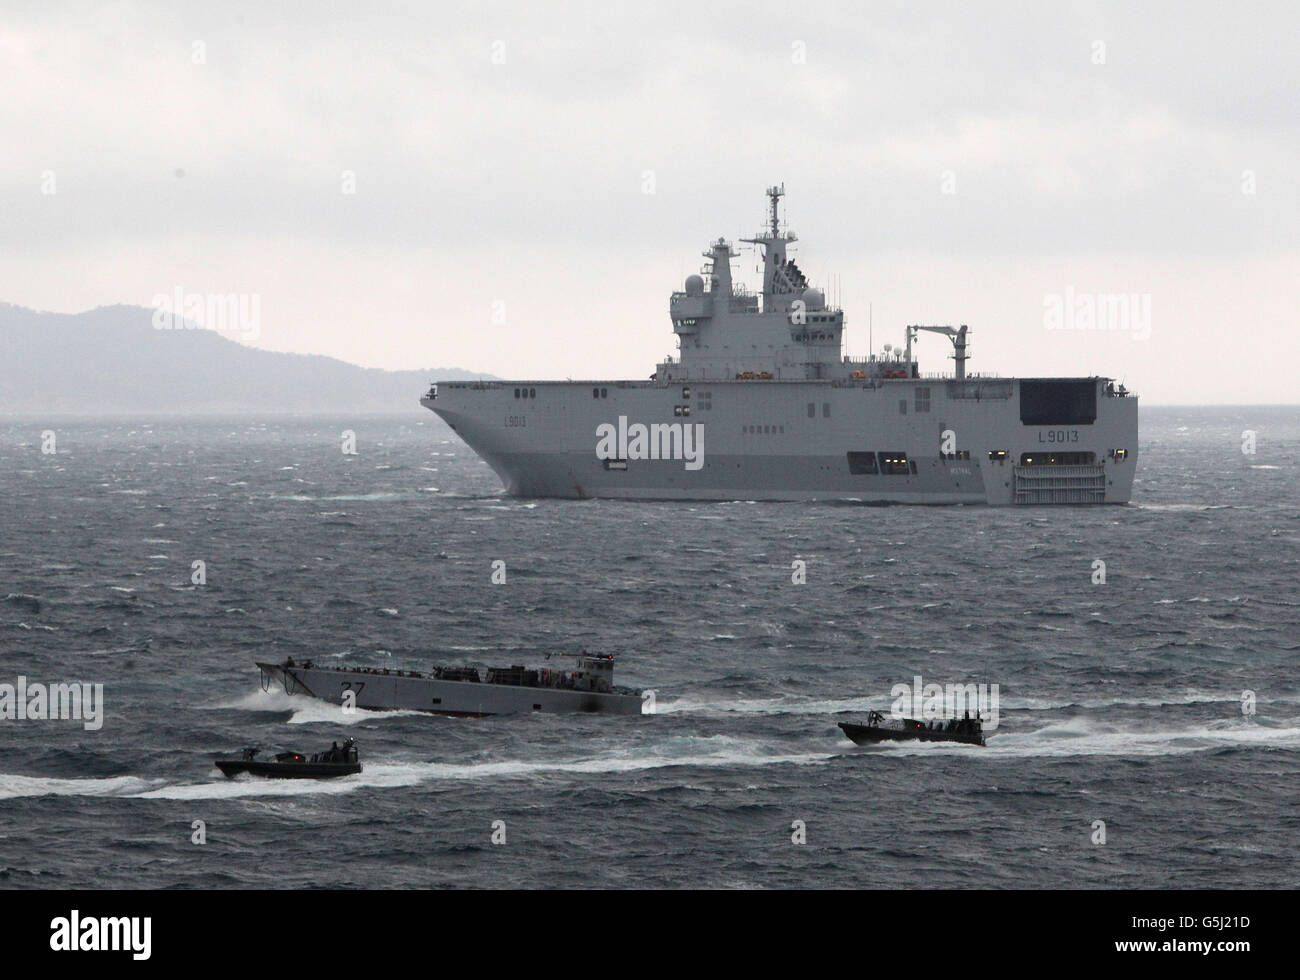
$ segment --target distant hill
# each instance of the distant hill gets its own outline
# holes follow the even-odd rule
[[[419,412],[418,399],[432,380],[493,379],[489,376],[452,368],[394,371],[363,368],[326,356],[279,353],[249,348],[214,331],[202,329],[154,329],[152,308],[118,305],[74,315],[44,313],[0,302],[0,413],[250,413]]]

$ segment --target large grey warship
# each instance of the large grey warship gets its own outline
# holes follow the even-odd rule
[[[732,278],[733,245],[720,237],[704,254],[708,261],[668,302],[680,355],[661,362],[649,380],[435,382],[422,399],[499,475],[511,495],[531,497],[728,500],[844,499],[883,503],[1078,504],[1125,503],[1130,497],[1138,445],[1138,399],[1110,378],[1005,378],[967,374],[968,326],[907,325],[901,347],[855,359],[842,354],[844,317],[807,278],[787,251],[797,236],[781,227],[778,209],[784,187],[769,187],[769,226],[745,242],[763,249],[762,292],[751,292]],[[953,375],[921,375],[912,347],[919,330],[947,336],[955,349]]]

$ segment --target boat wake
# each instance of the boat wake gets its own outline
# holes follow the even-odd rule
[[[709,699],[681,698],[657,701],[656,714],[826,715],[847,712],[890,711],[896,698],[881,695],[846,698],[810,698],[791,696],[764,698],[726,698]],[[1240,692],[1206,691],[1189,690],[1154,698],[1117,697],[1072,699],[1067,696],[1050,698],[999,696],[1000,711],[1058,711],[1064,709],[1100,710],[1131,707],[1152,708],[1173,707],[1203,704],[1240,704]],[[1300,694],[1280,694],[1260,703],[1261,710],[1271,704],[1300,704]]]
[[[408,710],[374,711],[362,710],[345,713],[339,705],[304,696],[288,696],[280,688],[265,692],[257,691],[235,698],[203,706],[209,710],[236,710],[285,714],[290,715],[287,724],[331,724],[350,725],[362,722],[376,722],[386,719],[410,717],[435,717],[423,712]]]
[[[823,765],[835,760],[868,764],[871,756],[882,759],[924,755],[931,757],[957,755],[984,763],[1021,759],[1100,756],[1158,757],[1228,749],[1300,750],[1300,719],[1291,719],[1272,727],[1244,720],[1166,730],[1134,731],[1099,726],[1085,719],[1073,719],[1026,732],[988,732],[987,748],[951,743],[896,742],[855,748],[836,735],[821,733],[801,746],[815,751],[792,752],[790,743],[775,744],[726,736],[672,736],[647,751],[644,746],[632,745],[599,755],[553,760],[518,759],[464,763],[420,760],[365,761],[363,773],[327,780],[280,780],[246,776],[227,779],[210,770],[212,778],[190,784],[136,776],[101,778],[53,778],[0,774],[0,799],[47,795],[182,800],[313,795],[481,781],[543,779],[567,774],[610,775],[674,768],[741,769],[750,767]]]
[[[1142,731],[1104,729],[1078,719],[1026,732],[987,731],[987,748],[976,751],[972,756],[991,761],[1013,759],[1084,756],[1151,757],[1177,755],[1234,748],[1300,749],[1300,728],[1293,719],[1286,727],[1269,727],[1251,722],[1235,721],[1181,729]],[[889,743],[878,750],[898,755],[912,755],[924,753],[967,753],[970,747],[940,743]]]
[[[656,706],[655,714],[699,714],[822,715],[851,711],[888,710],[893,702],[892,698],[876,696],[838,699],[812,699],[788,697],[744,699],[724,698],[701,700],[690,698],[678,698],[670,701],[658,700]]]
[[[292,796],[319,793],[344,793],[364,789],[398,788],[445,782],[539,778],[567,774],[616,774],[677,767],[738,768],[758,766],[825,764],[837,754],[829,751],[795,753],[771,751],[761,744],[722,736],[706,738],[673,738],[662,750],[646,753],[628,749],[606,755],[558,760],[506,760],[489,762],[451,763],[424,761],[365,762],[362,774],[324,781],[290,780],[281,781],[247,777],[191,784],[177,784],[150,788],[124,795],[153,799],[197,799],[254,796]]]
[[[59,796],[111,797],[129,795],[142,792],[165,781],[159,779],[151,780],[133,776],[125,776],[102,778],[63,778],[39,777],[0,773],[0,799],[54,795]]]

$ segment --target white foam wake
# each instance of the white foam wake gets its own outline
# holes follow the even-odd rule
[[[141,792],[159,784],[163,780],[148,780],[133,776],[125,776],[101,778],[63,778],[37,777],[9,774],[0,774],[0,799],[49,795],[66,796],[119,796]]]
[[[723,713],[782,714],[829,714],[848,711],[886,710],[894,703],[891,698],[874,696],[836,699],[806,699],[786,697],[747,699],[727,698],[700,700],[689,698],[679,698],[669,701],[658,699],[655,714]]]
[[[361,710],[345,713],[341,706],[305,695],[288,696],[281,688],[266,692],[256,691],[234,698],[203,706],[209,710],[226,709],[282,713],[287,712],[291,713],[288,724],[310,724],[317,723],[349,725],[364,721],[373,722],[388,718],[423,716],[427,713],[410,710],[378,711]]]
[[[1248,722],[1158,731],[1130,731],[1097,729],[1078,719],[1031,732],[987,733],[987,747],[973,751],[972,756],[991,761],[1037,757],[1103,756],[1146,757],[1186,754],[1230,747],[1247,747],[1300,749],[1300,727],[1268,727]],[[882,750],[898,754],[970,752],[974,747],[947,743],[889,743]]]
[[[141,798],[186,799],[228,798],[248,796],[293,796],[317,793],[343,793],[365,788],[397,788],[429,783],[525,778],[557,774],[615,774],[680,766],[693,767],[728,768],[773,765],[804,765],[824,763],[835,756],[831,753],[762,754],[739,744],[725,745],[713,751],[694,754],[651,754],[639,756],[628,754],[550,761],[506,760],[476,763],[403,762],[366,763],[361,774],[325,781],[303,780],[274,780],[242,776],[235,779],[158,787],[132,794]]]

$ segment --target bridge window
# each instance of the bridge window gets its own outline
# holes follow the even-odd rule
[[[876,452],[855,452],[851,451],[846,454],[850,475],[877,475],[879,471]]]
[[[831,413],[830,412],[830,403],[824,402],[822,405],[822,418],[829,418]]]
[[[915,400],[914,409],[916,413],[929,413],[931,405],[931,389],[928,387],[918,387],[914,389]]]
[[[521,397],[520,394],[520,389],[515,387],[514,392],[514,398],[516,398],[517,399]]]
[[[807,416],[810,418],[816,418],[816,404],[811,402],[807,404]]]

